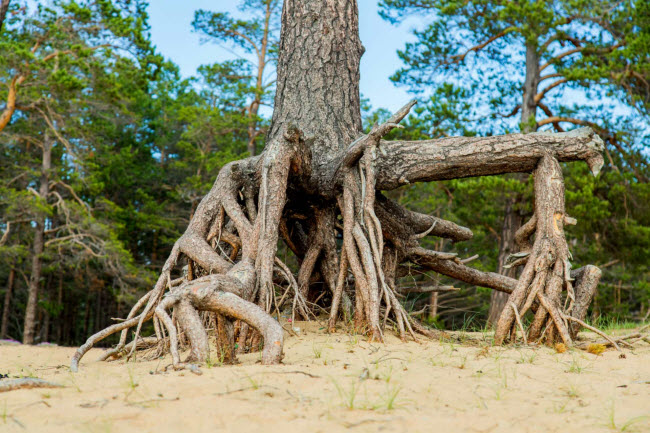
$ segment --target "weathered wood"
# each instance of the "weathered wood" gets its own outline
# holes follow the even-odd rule
[[[385,151],[377,156],[377,188],[383,190],[390,190],[409,183],[434,181],[519,172],[532,172],[541,158],[547,154],[562,162],[582,160],[586,161],[594,174],[598,173],[603,164],[602,154],[603,140],[590,128],[581,128],[565,133],[552,133],[514,134],[502,136],[482,137],[452,137],[432,140],[416,141],[382,141],[381,146]]]
[[[601,272],[594,267],[587,267],[582,272],[572,274],[581,277],[580,296],[576,296],[577,290],[573,288],[570,259],[571,257],[565,237],[563,227],[567,221],[572,222],[565,210],[564,185],[561,169],[557,160],[548,153],[541,158],[535,171],[535,204],[534,209],[535,239],[520,278],[508,301],[515,309],[504,309],[498,321],[495,333],[495,344],[502,344],[512,333],[517,309],[522,317],[536,299],[540,302],[529,330],[528,339],[531,341],[545,338],[550,344],[559,337],[566,345],[571,345],[577,330],[568,327],[565,318],[575,311],[575,322],[579,324],[586,311],[585,305],[590,301]],[[517,236],[519,245],[529,246],[529,238],[532,234],[531,228],[526,226]],[[562,291],[567,293],[566,311],[562,304]]]
[[[357,1],[285,0],[283,9],[277,72],[277,86],[272,119],[267,139],[267,144],[279,138],[289,125],[298,129],[305,139],[308,151],[301,156],[309,186],[324,190],[330,186],[328,174],[335,169],[333,162],[339,158],[339,153],[362,132],[359,89],[360,69],[360,59],[364,49],[359,38]]]
[[[56,388],[63,387],[63,385],[47,381],[37,378],[20,378],[16,379],[0,379],[0,392],[6,392],[19,389],[44,388]]]

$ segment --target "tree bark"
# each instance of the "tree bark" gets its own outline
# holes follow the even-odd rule
[[[516,231],[521,224],[521,218],[518,212],[514,209],[515,201],[515,197],[509,197],[506,201],[506,205],[504,218],[499,245],[497,273],[510,277],[516,277],[516,268],[505,268],[507,257],[511,254],[516,252],[515,235]],[[488,316],[488,325],[494,326],[507,303],[508,298],[508,294],[497,290],[491,292],[491,299]]]
[[[537,45],[527,42],[526,45],[526,71],[523,92],[521,116],[521,133],[530,133],[536,131],[536,112],[537,104],[534,98],[537,94],[540,76],[540,59]]]
[[[2,0],[0,3],[0,31],[2,30],[3,24],[5,20],[8,9],[10,4],[10,0]]]
[[[42,255],[44,251],[45,213],[39,212],[35,222],[31,272],[28,288],[28,298],[25,313],[23,336],[23,344],[34,344],[36,321],[36,316],[38,304],[38,294],[40,285],[42,265]],[[47,203],[49,192],[49,175],[51,168],[51,162],[52,144],[48,134],[46,134],[42,144],[42,164],[39,189],[39,198],[42,203]]]
[[[273,12],[274,0],[266,0],[263,35],[258,55],[257,73],[256,80],[256,85],[254,98],[249,107],[248,114],[249,119],[248,134],[248,141],[247,148],[250,156],[256,156],[256,140],[260,132],[258,128],[258,123],[257,119],[259,108],[262,102],[262,97],[264,93],[264,74],[268,61],[267,57],[269,40],[269,36],[271,21],[271,16]]]
[[[59,312],[57,316],[57,324],[56,341],[59,345],[63,343],[63,323],[65,322],[66,314],[66,310],[65,305],[63,301],[63,273],[60,271],[59,276],[57,292],[57,305],[59,309]],[[117,315],[119,318],[119,311]]]
[[[0,328],[0,339],[6,338],[8,330],[10,307],[15,278],[15,269],[13,264],[10,269],[6,286],[6,290],[4,298],[2,321]]]
[[[325,175],[339,152],[362,132],[360,105],[359,80],[360,59],[364,49],[359,38],[357,1],[285,0],[283,11],[277,75],[277,87],[271,125],[267,139],[267,144],[280,137],[289,125],[296,127],[305,138],[309,153],[304,155],[304,164],[311,166],[309,184],[324,190],[329,179]]]
[[[561,162],[584,160],[595,174],[599,173],[604,161],[600,153],[603,149],[603,140],[590,128],[581,128],[565,133],[540,132],[529,134],[513,134],[501,136],[481,137],[452,137],[432,140],[412,141],[382,141],[380,145],[384,151],[377,154],[377,189],[382,190],[390,190],[413,182],[426,182],[471,177],[513,173],[532,172],[541,158],[549,153]]]

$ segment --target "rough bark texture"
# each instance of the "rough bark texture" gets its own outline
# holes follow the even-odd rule
[[[361,133],[360,97],[359,93],[360,59],[364,49],[359,38],[357,2],[336,0],[324,1],[312,1],[288,0],[284,2],[277,74],[277,88],[272,123],[267,139],[267,143],[279,138],[288,126],[295,126],[307,140],[308,153],[303,164],[311,164],[310,186],[324,190],[329,180],[326,175],[339,151],[343,149]]]
[[[431,140],[382,142],[385,153],[379,153],[377,160],[377,189],[390,190],[409,183],[456,179],[460,178],[522,172],[532,172],[536,167],[538,160],[548,153],[561,162],[585,160],[594,174],[598,174],[604,162],[602,157],[603,141],[591,128],[581,128],[565,133],[555,133],[541,132],[530,134],[514,134],[502,136],[480,137],[453,137]],[[404,155],[413,155],[405,159]]]
[[[537,246],[538,240],[552,236],[556,260],[541,263],[547,267],[563,261],[568,251],[562,233],[547,222],[548,215],[564,214],[563,187],[557,186],[557,161],[585,160],[596,173],[602,164],[602,140],[588,128],[564,134],[520,134],[492,137],[460,137],[414,142],[380,140],[406,116],[414,103],[407,104],[383,124],[375,125],[368,134],[362,135],[358,85],[360,56],[364,52],[359,40],[356,1],[331,0],[286,0],[283,8],[276,102],[264,153],[223,166],[212,188],[196,209],[185,233],[176,243],[154,288],[135,305],[126,319],[91,336],[76,352],[70,365],[75,371],[82,356],[96,343],[114,332],[122,332],[119,344],[103,356],[104,360],[125,352],[127,329],[136,327],[134,341],[138,341],[143,322],[155,316],[156,335],[167,333],[174,366],[180,369],[179,328],[189,337],[191,362],[207,359],[205,329],[197,313],[204,310],[216,315],[218,358],[234,363],[236,340],[241,352],[262,347],[262,363],[278,363],[282,357],[283,328],[270,314],[280,315],[288,309],[293,317],[311,318],[320,309],[330,307],[328,330],[334,330],[341,315],[354,317],[354,328],[374,340],[381,340],[390,323],[402,338],[434,335],[411,317],[399,301],[399,278],[409,266],[433,271],[510,294],[509,302],[518,299],[530,286],[507,276],[474,270],[453,254],[427,250],[418,243],[426,236],[444,237],[455,242],[470,240],[473,232],[454,223],[408,210],[380,193],[408,183],[497,174],[536,172],[536,211],[538,226],[528,223],[516,239],[525,244],[536,229],[536,244],[529,254],[543,257],[547,243]],[[598,278],[597,270],[584,268],[572,296],[575,300],[573,312],[583,311]],[[553,281],[535,311],[547,310],[553,319],[569,310],[557,313],[558,285]],[[279,239],[294,253],[299,267],[296,274],[277,256]],[[187,272],[177,278],[178,262],[187,258]],[[527,279],[549,271],[535,268],[523,272]],[[175,308],[180,327],[169,317],[168,309]],[[569,268],[558,267],[566,278],[563,287],[568,287]],[[509,337],[511,322],[503,325]],[[562,336],[561,323],[553,321]],[[132,343],[130,354],[138,347]]]
[[[531,133],[536,131],[536,124],[535,120],[536,116],[537,102],[535,98],[538,92],[538,88],[540,80],[540,57],[538,51],[538,47],[530,42],[526,42],[526,70],[523,93],[521,113],[521,131],[524,133]]]
[[[557,160],[550,155],[546,155],[541,159],[535,172],[535,205],[533,218],[521,227],[516,237],[524,253],[518,260],[525,266],[513,292],[509,297],[508,303],[512,308],[504,309],[497,324],[495,335],[495,344],[501,344],[508,338],[515,340],[517,316],[522,316],[537,302],[537,308],[527,336],[527,341],[544,340],[550,344],[560,340],[567,345],[572,345],[575,332],[571,332],[567,320],[570,316],[582,321],[586,312],[585,304],[590,302],[601,272],[594,267],[587,267],[578,275],[571,275],[571,257],[563,230],[564,225],[576,222],[565,213],[564,184],[561,169]],[[530,237],[535,233],[535,242],[531,246]],[[575,289],[573,283],[577,276],[578,280]],[[562,298],[566,290],[566,299]]]

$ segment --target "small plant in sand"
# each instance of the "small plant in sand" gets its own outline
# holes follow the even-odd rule
[[[355,381],[351,382],[350,387],[347,389],[338,383],[335,379],[331,378],[332,381],[336,389],[340,399],[343,406],[349,409],[355,409],[355,401],[359,388],[359,384]]]
[[[503,355],[504,351],[498,349],[491,352],[493,360],[498,363],[501,359]]]
[[[519,353],[520,359],[516,362],[519,364],[523,364],[525,363],[530,364],[534,364],[535,361],[537,357],[538,356],[536,352],[521,352]]]
[[[351,351],[354,348],[359,344],[360,338],[359,334],[354,334],[348,333],[347,335],[348,339],[346,343],[350,348]]]
[[[614,402],[612,402],[605,425],[610,429],[617,432],[637,432],[647,431],[647,428],[650,427],[650,415],[645,415],[628,418],[628,419],[622,422],[616,422],[616,411]]]
[[[557,414],[561,414],[565,412],[567,408],[570,401],[570,399],[566,399],[566,400],[559,402],[554,402],[553,405],[553,412]]]
[[[128,371],[129,381],[128,379],[127,385],[131,390],[135,390],[135,388],[139,386],[138,382],[136,381],[135,377],[131,368],[129,368]]]
[[[396,408],[397,404],[397,399],[402,387],[397,386],[391,387],[387,386],[385,393],[382,397],[382,405],[379,407],[386,410],[392,410]]]
[[[128,367],[128,380],[126,383],[127,390],[124,399],[127,402],[131,395],[132,394],[136,391],[136,389],[139,385],[135,377],[132,369]]]
[[[466,368],[467,362],[468,354],[465,354],[460,356],[460,360],[458,366],[457,364],[457,368],[461,369],[461,370]]]
[[[585,371],[586,367],[583,365],[578,357],[574,355],[571,361],[570,361],[568,369],[566,371],[569,373],[581,374]]]
[[[81,393],[82,391],[81,389],[76,382],[74,374],[70,373],[69,376],[69,380],[71,384],[76,390],[77,392]]]
[[[576,385],[571,384],[563,389],[566,396],[572,399],[574,399],[579,398],[581,394],[578,389]]]
[[[495,400],[499,401],[502,400],[504,392],[506,388],[501,385],[502,384],[498,384],[494,386],[494,388]]]
[[[314,358],[317,359],[321,358],[323,349],[323,346],[321,345],[317,345],[316,343],[312,343],[312,350],[314,354]]]
[[[245,378],[250,385],[251,388],[255,390],[259,389],[262,385],[262,381],[260,380],[255,379],[253,376],[247,374],[245,377]]]
[[[206,360],[205,364],[207,368],[212,368],[216,366],[220,367],[224,365],[225,361],[225,354],[222,350],[216,359],[216,360],[211,357]]]
[[[434,357],[429,358],[430,364],[435,367],[445,367],[448,365],[442,358],[437,356],[432,356]]]

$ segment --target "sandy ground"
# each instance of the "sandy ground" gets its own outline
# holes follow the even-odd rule
[[[34,376],[65,385],[55,389],[24,389],[0,393],[0,432],[198,432],[211,431],[254,432],[334,432],[338,431],[437,432],[588,432],[627,431],[650,432],[650,345],[627,351],[624,360],[612,349],[599,356],[575,350],[560,354],[549,348],[497,348],[486,345],[484,334],[453,334],[454,340],[403,343],[389,335],[386,344],[370,344],[361,337],[341,333],[328,336],[316,323],[300,323],[301,336],[286,338],[284,365],[261,366],[256,353],[239,357],[239,366],[203,366],[201,377],[190,372],[160,372],[170,358],[143,362],[94,362],[101,350],[93,350],[84,357],[78,374],[69,373],[67,365],[74,348],[0,346],[0,373]]]

